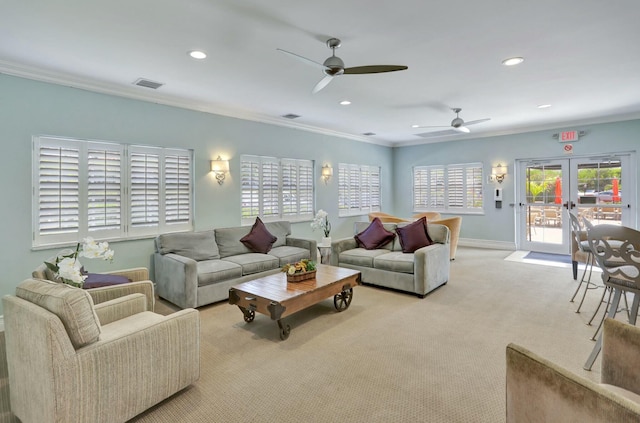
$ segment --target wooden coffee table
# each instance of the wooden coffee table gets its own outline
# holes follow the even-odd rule
[[[353,287],[360,284],[360,272],[355,270],[326,265],[318,264],[315,278],[293,283],[287,282],[286,274],[282,272],[242,283],[229,289],[229,304],[237,305],[243,313],[245,322],[249,323],[254,320],[256,312],[269,316],[272,320],[276,320],[280,331],[280,338],[285,341],[288,337],[291,329],[288,324],[283,324],[282,319],[294,313],[314,305],[327,298],[334,296],[334,305],[338,312],[348,309],[353,297]]]

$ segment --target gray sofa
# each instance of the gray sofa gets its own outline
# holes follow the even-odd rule
[[[291,237],[290,221],[265,222],[266,229],[277,238],[268,254],[255,253],[244,245],[240,240],[251,230],[250,226],[223,228],[204,231],[162,234],[155,239],[154,268],[157,295],[183,308],[196,307],[228,299],[229,288],[236,284],[279,272],[282,266],[305,258],[317,261],[317,248],[316,241]]]
[[[450,231],[446,226],[437,224],[428,224],[428,233],[434,244],[419,249],[412,253],[403,253],[398,236],[391,242],[379,249],[369,250],[359,247],[356,241],[353,237],[332,241],[330,264],[336,266],[349,268],[361,271],[362,283],[385,287],[416,294],[422,298],[428,293],[446,283],[449,279],[450,265],[449,254]],[[369,222],[356,222],[354,226],[354,234],[360,233],[369,226]],[[395,233],[395,229],[408,223],[383,223],[385,229]]]

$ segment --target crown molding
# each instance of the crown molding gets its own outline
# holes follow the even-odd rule
[[[169,106],[255,122],[262,123],[330,136],[389,147],[394,146],[392,142],[377,140],[364,136],[351,134],[294,122],[280,117],[276,117],[254,113],[246,110],[236,109],[189,100],[156,92],[141,91],[149,89],[134,86],[128,87],[94,80],[75,75],[22,65],[0,60],[0,73],[13,76],[59,85],[67,86],[88,91]]]

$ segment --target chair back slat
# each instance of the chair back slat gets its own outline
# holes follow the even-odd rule
[[[640,290],[640,232],[629,227],[606,224],[600,224],[587,230],[587,237],[592,252],[598,265],[602,271],[602,278],[606,285],[618,286],[626,290]]]

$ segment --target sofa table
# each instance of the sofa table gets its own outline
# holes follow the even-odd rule
[[[283,323],[282,319],[296,312],[312,306],[329,297],[334,296],[334,306],[338,312],[345,310],[349,307],[353,297],[353,287],[360,284],[361,275],[359,271],[327,265],[318,264],[315,278],[293,283],[287,281],[286,274],[282,272],[239,284],[229,289],[229,304],[238,306],[243,313],[245,322],[249,323],[254,320],[256,312],[266,315],[277,322],[282,340],[286,340],[289,336],[291,329],[289,325]]]

